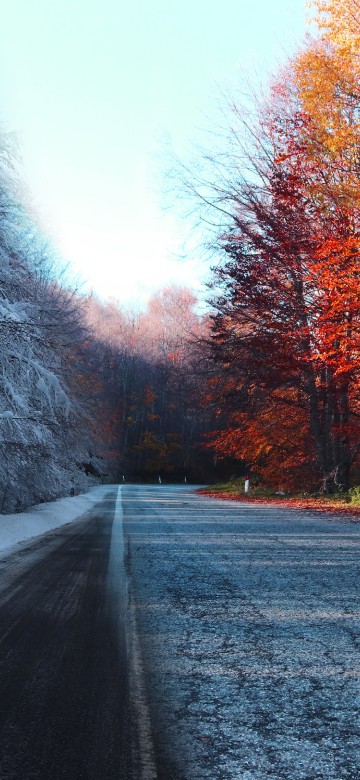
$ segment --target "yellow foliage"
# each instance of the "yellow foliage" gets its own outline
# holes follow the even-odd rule
[[[323,171],[323,182],[318,179],[313,192],[312,181],[308,183],[309,192],[324,203],[336,202],[349,210],[359,206],[359,159],[360,139],[360,0],[314,0],[309,4],[317,13],[316,18],[320,34],[315,40],[309,39],[290,63],[285,83],[288,97],[299,112],[309,120],[301,132],[304,154],[308,154],[309,160],[317,160]]]
[[[313,0],[308,5],[316,10],[315,20],[324,37],[334,45],[334,47],[346,53],[350,53],[358,57],[360,45],[360,3],[356,0]]]

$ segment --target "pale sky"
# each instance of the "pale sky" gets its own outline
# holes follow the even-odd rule
[[[60,253],[82,279],[101,296],[117,298],[126,305],[141,305],[154,289],[172,282],[200,287],[207,268],[194,248],[184,258],[184,246],[191,246],[190,230],[176,212],[162,211],[162,188],[167,189],[161,160],[165,136],[177,154],[187,156],[192,142],[201,142],[201,132],[207,132],[220,86],[235,85],[242,69],[273,73],[285,52],[290,54],[305,35],[305,0],[149,0],[0,0],[1,20],[0,71],[0,118],[5,127],[16,134],[23,163],[24,178],[41,222]]]

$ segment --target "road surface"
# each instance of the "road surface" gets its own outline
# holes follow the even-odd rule
[[[101,503],[85,517],[0,562],[0,780],[258,780],[360,780],[360,657],[359,560],[360,526],[349,521],[333,521],[299,511],[201,498],[187,486],[127,486],[104,489]]]
[[[83,520],[47,536],[45,541],[32,543],[28,549],[3,561],[0,568],[0,780],[56,780],[61,777],[70,780],[108,780],[137,777],[133,754],[135,742],[129,696],[121,584],[115,583],[111,570],[111,546],[119,547],[112,534],[116,491],[112,490]]]
[[[159,762],[159,780],[341,780],[360,780],[360,631],[359,560],[360,526],[348,521],[335,522],[309,513],[262,505],[241,504],[201,497],[185,489],[128,487],[123,490],[123,508],[127,553],[146,674],[155,749]]]

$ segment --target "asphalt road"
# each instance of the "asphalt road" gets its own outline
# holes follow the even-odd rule
[[[46,539],[1,562],[0,569],[0,780],[59,780],[95,780],[138,777],[136,765],[136,736],[133,729],[123,620],[124,604],[120,567],[117,581],[112,574],[111,549],[120,546],[113,534],[114,507],[117,489],[107,492],[107,497],[81,521],[48,535]]]
[[[104,490],[102,501],[87,516],[0,562],[0,780],[237,780],[360,780],[360,633],[359,560],[360,526],[349,521],[332,521],[308,513],[258,505],[252,507],[200,497],[187,486],[126,486]]]
[[[242,504],[203,498],[182,487],[123,488],[123,508],[128,567],[144,665],[159,780],[360,780],[360,630],[359,559],[360,525],[273,506]]]

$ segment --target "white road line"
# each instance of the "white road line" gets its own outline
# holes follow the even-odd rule
[[[130,674],[130,693],[137,725],[140,757],[140,767],[141,775],[140,780],[158,780],[155,761],[155,754],[151,731],[151,719],[146,695],[145,676],[137,625],[135,608],[135,604],[130,583],[128,583],[128,618],[125,622],[126,639]],[[115,521],[120,532],[121,528],[123,552],[125,556],[124,534],[123,529],[122,493],[121,485],[118,490],[115,508]]]

